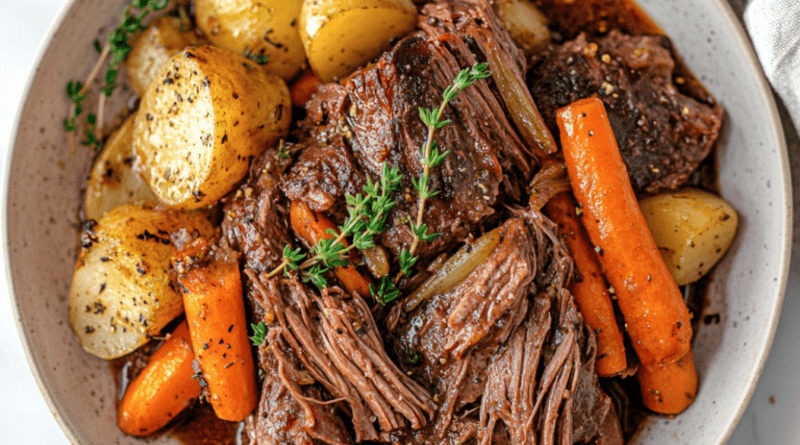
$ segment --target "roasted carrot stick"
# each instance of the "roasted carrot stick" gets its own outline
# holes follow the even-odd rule
[[[597,353],[596,368],[598,375],[606,377],[618,374],[627,368],[626,354],[622,335],[617,324],[611,300],[594,250],[576,212],[575,204],[569,193],[563,192],[554,196],[545,206],[545,212],[559,227],[580,274],[580,279],[572,283],[571,290],[588,326],[597,333]]]
[[[293,106],[304,107],[308,101],[322,83],[312,70],[308,69],[290,86],[290,94]]]
[[[137,436],[145,436],[153,433],[162,428],[190,404],[192,400],[197,398],[201,392],[201,385],[193,377],[192,362],[195,358],[190,343],[188,326],[184,321],[171,334],[151,357],[149,363],[129,385],[118,408],[118,424],[121,430],[127,434]]]
[[[336,225],[324,215],[313,211],[302,201],[296,200],[291,202],[290,213],[291,225],[296,234],[311,244],[315,244],[322,239],[331,239],[335,236],[327,232],[330,229],[337,231]],[[334,273],[344,287],[350,292],[355,292],[365,298],[370,295],[369,289],[370,281],[360,273],[352,266],[346,267],[335,267]],[[357,252],[349,251],[350,258],[353,263],[358,262]],[[342,242],[345,246],[349,245],[346,240]]]
[[[256,407],[258,396],[254,363],[248,336],[239,266],[235,258],[212,254],[208,259],[194,263],[190,257],[198,251],[197,246],[204,243],[204,239],[198,239],[176,255],[175,263],[179,282],[193,347],[209,393],[209,401],[220,420],[240,421],[247,417]]]
[[[664,414],[677,414],[683,411],[692,403],[696,396],[698,384],[698,378],[691,350],[686,355],[675,362],[652,365],[644,365],[638,370],[637,375],[640,384],[644,405],[650,410]]]
[[[676,361],[689,351],[692,333],[689,313],[681,294],[661,256],[640,210],[603,104],[597,97],[577,101],[557,111],[557,119],[567,171],[577,199],[584,211],[583,222],[590,239],[598,250],[600,261],[607,278],[615,290],[634,348],[643,364],[649,365]]]

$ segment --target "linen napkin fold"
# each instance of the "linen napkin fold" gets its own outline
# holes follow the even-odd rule
[[[754,47],[766,76],[789,110],[796,128],[800,128],[800,0],[752,0],[745,9],[744,21]]]

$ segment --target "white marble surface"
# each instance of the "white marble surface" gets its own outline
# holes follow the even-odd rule
[[[758,387],[729,445],[762,445],[800,444],[800,387],[797,383],[800,367],[800,316],[800,237],[797,232],[800,225],[795,222],[794,251],[785,305],[773,348]],[[69,443],[52,416],[29,371],[12,316],[8,294],[8,284],[4,274],[0,276],[0,432],[0,443],[19,444],[65,444]],[[62,0],[0,0],[0,111],[0,170],[4,171],[7,147],[16,110],[38,47],[51,22],[62,4]],[[789,143],[791,161],[795,178],[800,178],[800,139],[782,109]],[[800,210],[800,186],[795,185],[795,209]],[[745,0],[729,0],[738,8]],[[5,271],[2,257],[0,257],[0,270]]]

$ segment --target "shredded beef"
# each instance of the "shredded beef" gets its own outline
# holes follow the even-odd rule
[[[388,441],[392,432],[407,428],[418,429],[424,426],[433,413],[434,405],[426,391],[396,367],[388,356],[374,320],[366,303],[357,294],[345,301],[343,292],[338,288],[324,288],[320,297],[295,280],[263,279],[249,270],[248,275],[265,304],[274,310],[276,324],[269,329],[278,329],[281,340],[296,353],[297,358],[311,377],[325,388],[336,401],[342,403],[351,415],[357,441],[372,440]]]
[[[719,134],[723,111],[719,104],[710,105],[696,100],[679,92],[672,79],[675,67],[669,39],[663,36],[629,36],[615,30],[604,37],[591,43],[583,33],[572,41],[550,47],[546,54],[538,58],[529,75],[529,85],[539,108],[555,136],[558,132],[555,117],[557,109],[582,98],[598,95],[604,103],[635,191],[656,192],[661,189],[674,189],[686,182],[689,176],[710,152]]]
[[[594,334],[585,326],[567,286],[573,275],[572,261],[556,233],[557,227],[537,210],[520,211],[502,226],[503,239],[494,252],[459,285],[427,302],[400,320],[396,328],[394,346],[406,369],[442,399],[434,425],[415,434],[415,440],[422,443],[461,443],[468,437],[482,444],[508,443],[517,444],[569,444],[603,438],[607,444],[622,444],[622,436],[612,402],[599,388],[594,367],[596,350]]]

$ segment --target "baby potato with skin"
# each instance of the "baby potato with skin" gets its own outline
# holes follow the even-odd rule
[[[189,19],[167,16],[160,18],[150,25],[134,43],[130,53],[126,59],[125,65],[131,86],[139,96],[143,95],[161,67],[171,56],[188,47],[200,45],[201,41],[193,30]]]
[[[287,81],[292,80],[305,65],[305,53],[299,33],[298,19],[303,0],[195,0],[196,19],[198,26],[214,45],[228,50],[240,55],[251,54],[257,57],[267,56],[267,62],[261,66],[268,72],[277,75]]]
[[[207,46],[186,50],[174,56],[163,66],[143,97],[134,125],[134,150],[137,169],[162,203],[185,210],[213,205],[245,177],[251,160],[287,133],[291,119],[291,102],[287,86],[279,77],[265,72],[256,63],[223,49]]]
[[[344,78],[358,68],[366,64],[391,47],[393,41],[410,33],[415,29],[417,22],[417,9],[411,0],[305,0],[300,13],[300,33],[311,67],[323,83]]]
[[[669,270],[678,285],[683,285],[696,281],[704,275],[720,260],[732,243],[738,224],[737,212],[719,196],[699,189],[683,189],[681,190],[662,193],[642,199],[639,204],[644,217]]]
[[[157,199],[147,184],[133,170],[133,157],[132,153],[134,114],[127,118],[123,124],[110,135],[92,169],[87,183],[84,201],[85,216],[87,220],[99,220],[102,216],[116,207],[131,202],[147,202],[156,203]]]
[[[86,351],[104,359],[116,358],[131,352],[149,340],[149,336],[158,335],[163,327],[183,312],[182,296],[170,281],[171,259],[176,250],[169,235],[183,229],[208,237],[213,235],[214,229],[202,211],[190,213],[147,205],[127,204],[116,208],[104,216],[95,224],[86,227],[81,238],[83,248],[77,262],[70,289],[68,307],[69,321],[73,331]]]

